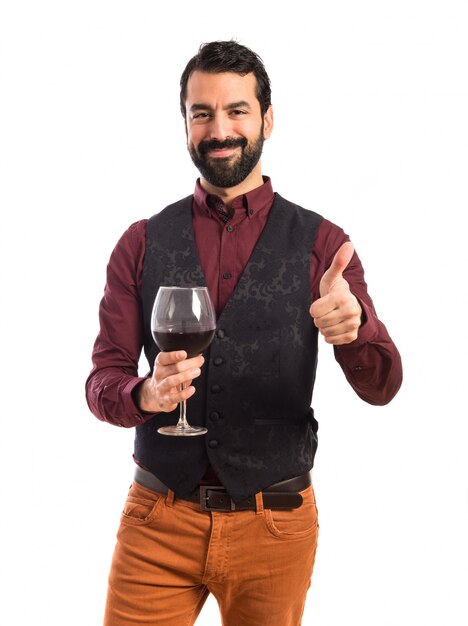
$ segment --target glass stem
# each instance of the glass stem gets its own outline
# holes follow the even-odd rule
[[[186,417],[186,400],[184,400],[179,403],[180,405],[180,415],[177,427],[183,429],[188,427],[188,423]],[[181,383],[179,387],[180,391],[183,391],[185,387],[185,383]]]

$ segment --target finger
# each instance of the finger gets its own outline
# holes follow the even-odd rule
[[[314,319],[320,319],[325,316],[329,315],[335,311],[341,309],[345,310],[349,302],[354,300],[354,296],[350,295],[349,290],[338,290],[320,298],[313,303],[310,308],[310,313]]]
[[[164,397],[165,401],[169,404],[173,404],[174,408],[182,401],[186,400],[194,394],[196,390],[194,386],[189,385],[182,390],[178,389],[173,389],[167,392]]]
[[[356,333],[357,337],[357,332],[360,326],[359,322],[357,318],[353,317],[353,318],[338,321],[337,323],[331,324],[327,326],[323,326],[319,328],[320,332],[325,338],[329,338],[338,336],[343,334],[352,333]]]
[[[158,386],[158,395],[159,399],[158,404],[159,411],[169,412],[175,410],[180,402],[186,400],[194,394],[196,390],[195,387],[190,384],[191,380],[186,383],[182,389],[178,386],[174,387],[168,387],[165,381]]]
[[[342,275],[352,258],[354,253],[354,245],[350,242],[345,242],[337,251],[330,266],[323,275],[320,281],[319,288],[320,296],[322,297],[328,294],[342,282],[347,284]]]
[[[325,337],[324,339],[326,343],[334,346],[345,345],[349,344],[356,340],[358,335],[357,332],[351,331],[350,332],[339,334],[341,335],[336,335],[329,337]]]
[[[329,314],[337,308],[335,296],[331,294],[330,295],[324,296],[315,301],[310,307],[309,311],[314,320],[319,319]]]
[[[177,374],[169,376],[161,380],[161,382],[159,383],[162,393],[166,393],[170,390],[174,388],[178,389],[180,385],[187,384],[189,385],[193,379],[198,377],[201,373],[201,368],[191,368],[193,369],[186,370]]]
[[[340,316],[331,314],[324,317],[318,319],[314,319],[314,324],[322,333],[327,330],[335,327],[343,323],[344,319]]]
[[[350,262],[353,256],[354,252],[354,247],[352,243],[348,241],[343,244],[338,250],[334,257],[331,265],[329,269],[328,268],[330,282],[333,282],[341,277],[344,271]]]
[[[343,322],[352,321],[356,323],[359,323],[361,319],[361,313],[362,311],[359,305],[355,299],[348,300],[342,304],[337,306],[332,310],[320,316],[314,317],[314,324],[319,328],[325,328],[339,324]]]
[[[170,365],[187,359],[187,353],[182,350],[177,351],[165,352],[159,352],[155,360],[155,364],[164,365]]]
[[[342,283],[340,287],[315,301],[310,307],[309,311],[314,320],[319,319],[330,314],[334,311],[338,310],[342,311],[344,315],[353,314],[361,314],[361,308],[355,296],[350,292],[348,284],[344,279],[340,279]]]
[[[155,362],[154,375],[156,378],[161,379],[177,373],[186,371],[197,367],[200,368],[203,364],[205,360],[202,354],[187,360],[187,358],[177,362],[168,364],[161,364],[158,360],[159,354]],[[168,353],[159,353],[163,355]],[[162,358],[163,362],[166,359]]]

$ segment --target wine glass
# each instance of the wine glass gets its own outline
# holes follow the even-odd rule
[[[215,312],[208,291],[207,287],[180,287],[171,286],[159,288],[153,307],[151,321],[151,329],[156,345],[163,351],[185,350],[189,358],[198,355],[209,346],[213,338],[216,326]],[[186,414],[186,400],[180,402],[180,416],[177,425],[165,426],[158,429],[159,434],[178,436],[193,436],[205,434],[207,429],[200,426],[190,426],[187,421]],[[184,390],[184,385],[180,384],[180,390]]]

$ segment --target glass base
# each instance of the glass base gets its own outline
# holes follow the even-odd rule
[[[185,426],[174,425],[170,426],[160,427],[157,432],[163,435],[176,436],[193,436],[202,435],[207,433],[207,428],[203,427],[189,425]]]

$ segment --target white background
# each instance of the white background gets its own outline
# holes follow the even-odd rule
[[[276,127],[263,156],[263,168],[283,196],[327,216],[350,233],[365,267],[371,295],[404,360],[405,383],[395,401],[383,408],[364,405],[348,386],[328,347],[322,342],[314,405],[321,428],[314,478],[321,523],[319,550],[303,623],[318,626],[465,626],[468,622],[468,438],[466,398],[467,346],[466,228],[468,151],[467,6],[463,1],[376,0],[271,3],[58,1],[2,2],[0,11],[1,307],[1,432],[0,445],[2,624],[9,626],[100,626],[107,578],[120,511],[131,479],[133,432],[99,422],[87,411],[84,392],[108,257],[120,234],[133,222],[192,192],[196,173],[188,156],[178,102],[179,73],[203,41],[234,38],[261,54],[272,81]],[[196,626],[219,624],[216,603],[209,599]]]

